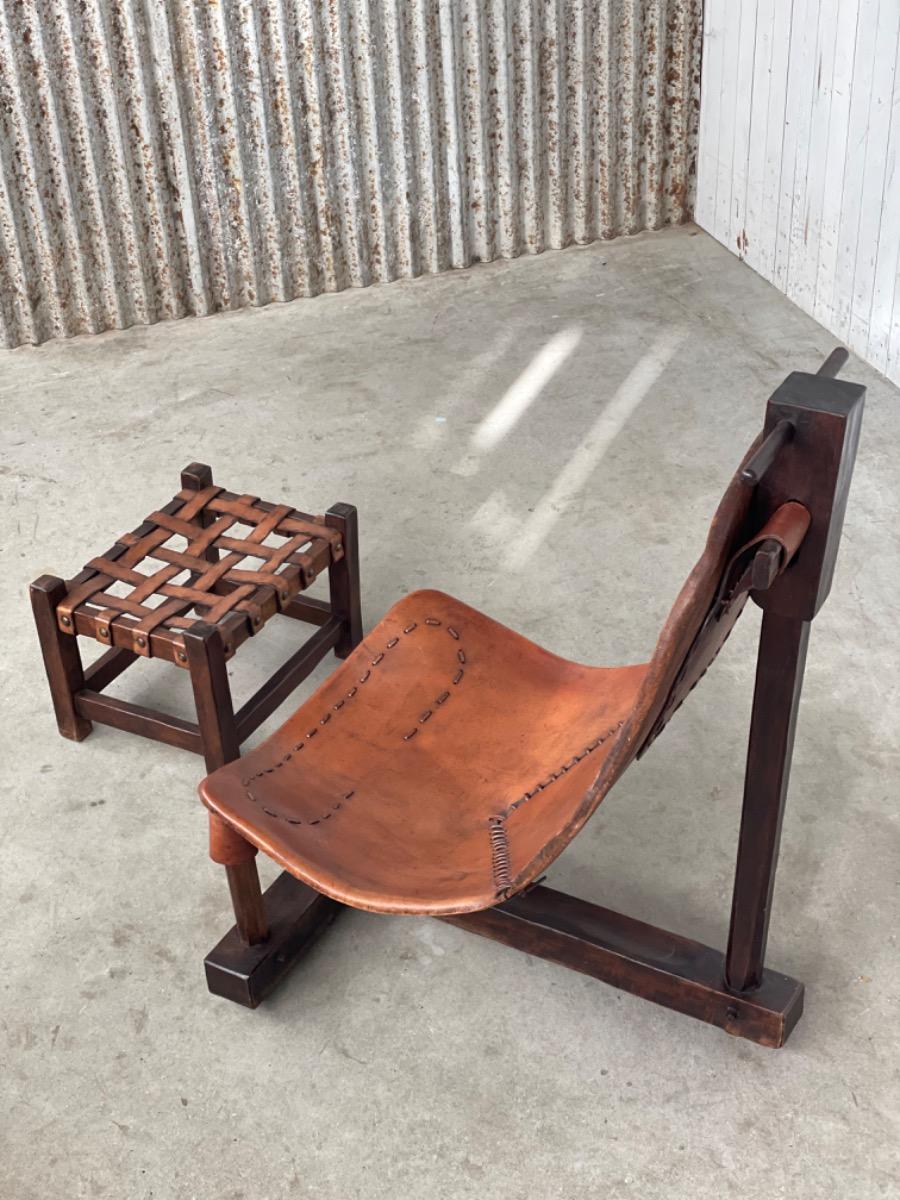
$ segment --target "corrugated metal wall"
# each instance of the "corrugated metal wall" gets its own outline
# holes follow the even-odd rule
[[[0,341],[7,346],[333,291],[682,222],[691,214],[696,148],[701,0],[173,0],[0,0]]]

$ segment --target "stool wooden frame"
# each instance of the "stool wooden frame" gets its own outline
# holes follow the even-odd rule
[[[243,742],[311,672],[331,648],[344,659],[362,638],[356,508],[337,503],[321,518],[216,488],[209,465],[193,463],[182,472],[180,494],[68,582],[43,574],[30,587],[32,606],[60,734],[78,742],[89,736],[94,721],[203,755],[209,770],[238,755]],[[316,631],[237,712],[234,708],[225,663],[276,613],[316,627]],[[190,672],[197,717],[196,723],[103,694],[104,690],[140,657],[161,657]],[[93,637],[110,647],[89,668],[83,668],[77,636]],[[325,569],[329,574],[330,602],[300,594]],[[160,563],[156,575],[142,576],[133,567],[145,552]],[[186,550],[172,550],[167,543],[173,533],[187,540]],[[247,539],[235,538],[235,525],[256,525]],[[125,599],[109,590],[117,582],[132,588]],[[284,538],[277,550],[263,540],[271,532]],[[257,571],[246,567],[248,555],[263,562]],[[189,571],[187,585],[170,582]],[[146,607],[150,597],[163,601],[155,608]]]

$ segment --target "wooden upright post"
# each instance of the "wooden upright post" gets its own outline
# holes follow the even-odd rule
[[[859,436],[865,390],[862,386],[830,378],[833,355],[819,374],[793,373],[769,400],[764,433],[790,425],[789,434],[757,486],[753,504],[761,518],[789,500],[801,502],[811,514],[811,525],[791,570],[776,579],[770,588],[751,594],[764,611],[760,641],[725,974],[726,986],[737,995],[752,992],[761,985],[781,830],[810,625],[830,590]]]
[[[363,632],[361,609],[357,510],[354,506],[341,502],[332,506],[325,515],[325,523],[340,532],[343,549],[343,558],[331,564],[329,572],[330,594],[332,613],[344,623],[344,628],[335,649],[336,656],[345,659],[362,639]]]

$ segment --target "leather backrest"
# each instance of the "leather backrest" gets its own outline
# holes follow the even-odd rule
[[[783,570],[795,555],[810,525],[810,513],[800,504],[788,501],[771,514],[761,514],[754,502],[754,488],[741,478],[741,470],[763,441],[761,433],[749,448],[728,485],[712,519],[704,549],[680,591],[661,632],[630,715],[622,725],[595,781],[564,828],[548,844],[542,859],[549,863],[582,827],[630,763],[649,746],[710,665],[733,628],[751,593],[751,563],[764,542],[779,551],[778,571]]]
[[[712,519],[703,551],[680,591],[664,625],[632,713],[585,800],[577,824],[581,824],[593,811],[629,764],[657,734],[678,703],[676,689],[691,653],[720,593],[726,573],[737,551],[746,542],[753,490],[740,477],[741,469],[763,440],[760,434],[748,450],[727,487]],[[703,658],[694,657],[692,672],[698,679],[712,660],[733,626],[746,598],[746,593],[738,604],[730,606],[706,646]]]
[[[778,574],[791,562],[809,528],[811,515],[804,506],[795,502],[787,502],[779,507],[756,533],[735,550],[721,575],[718,588],[697,633],[684,657],[663,704],[638,751],[639,756],[644,752],[705,673],[719,652],[744,608],[754,585],[753,574],[755,556],[764,547],[775,555],[774,570]],[[669,644],[665,627],[656,654],[666,653]]]
[[[760,434],[752,444],[729,483],[712,519],[703,551],[678,594],[661,632],[642,688],[630,721],[627,739],[628,759],[640,751],[664,710],[692,648],[720,591],[729,565],[736,551],[747,540],[747,526],[753,491],[740,477],[741,470],[763,439]],[[732,619],[714,649],[710,647],[709,662],[734,623]]]
[[[753,487],[741,479],[741,471],[762,441],[761,433],[749,448],[726,489],[711,522],[704,550],[685,582],[664,624],[631,716],[595,784],[598,802],[627,765],[650,745],[712,663],[733,628],[751,593],[751,562],[763,542],[780,548],[780,571],[790,563],[810,525],[809,513],[801,504],[785,503],[760,525],[761,517],[752,507]],[[752,519],[758,524],[755,530],[749,523]]]
[[[548,845],[544,858],[550,862],[587,821],[624,771],[658,730],[658,722],[669,709],[676,687],[698,637],[714,605],[734,555],[747,540],[753,490],[740,477],[741,469],[762,442],[761,433],[748,450],[727,487],[712,519],[704,549],[680,591],[664,625],[630,715],[616,735],[616,739],[592,785],[585,794],[572,818]],[[709,662],[737,619],[742,604],[729,610],[730,624],[721,626],[708,649]],[[695,669],[701,664],[695,656]]]

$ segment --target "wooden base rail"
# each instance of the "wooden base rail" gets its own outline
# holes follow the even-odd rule
[[[781,1047],[802,1013],[803,984],[767,968],[758,989],[745,995],[733,994],[725,984],[725,955],[689,939],[540,885],[500,906],[483,911],[440,918],[446,922],[609,983],[635,995],[719,1027],[729,1033],[772,1047]]]
[[[732,993],[725,981],[725,954],[703,944],[541,885],[501,905],[479,912],[442,917],[437,919],[592,977],[660,1005],[718,1027],[728,1033],[774,1049],[782,1046],[803,1012],[804,989],[801,982],[766,967],[759,987],[745,994]],[[284,871],[262,896],[266,937],[248,944],[235,925],[207,955],[204,965],[209,992],[253,1009],[286,977],[344,906],[319,894]]]
[[[75,694],[74,705],[78,714],[88,720],[97,722],[199,754],[203,754],[203,746],[199,727],[196,723],[158,712],[140,705],[105,695],[93,690],[86,689]]]

